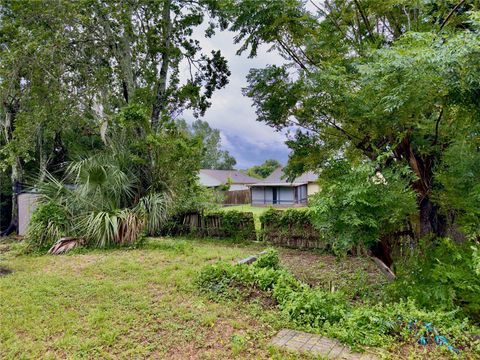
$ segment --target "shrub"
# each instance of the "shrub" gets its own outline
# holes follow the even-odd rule
[[[471,342],[470,333],[472,328],[467,321],[456,319],[455,312],[425,311],[418,307],[414,300],[411,300],[385,304],[380,303],[372,305],[353,308],[338,322],[331,325],[326,329],[329,335],[333,336],[350,345],[379,346],[389,345],[395,341],[418,343],[422,336],[427,343],[434,343],[434,336],[442,336],[450,342],[454,340],[454,345],[458,347],[468,346]]]
[[[195,237],[214,237],[229,238],[237,240],[256,240],[256,235],[253,214],[236,211],[210,211],[203,214],[195,213],[189,213],[182,215],[173,216],[170,220],[165,223],[161,231],[162,235],[189,235]]]
[[[254,266],[258,268],[268,268],[277,269],[279,266],[279,261],[278,252],[273,249],[270,249],[266,251],[260,256],[257,259],[254,263]]]
[[[33,249],[44,249],[50,247],[63,236],[65,236],[71,225],[69,219],[68,214],[65,208],[51,201],[40,203],[33,213],[30,220],[26,235],[26,240],[29,244],[29,247]]]
[[[248,213],[232,210],[233,211],[215,212],[210,213],[206,216],[214,216],[220,218],[220,228],[222,233],[227,237],[241,239],[256,240],[256,235],[253,216],[253,213]]]
[[[449,239],[440,239],[434,242],[428,241],[422,241],[415,253],[405,260],[396,265],[397,280],[389,286],[389,293],[395,299],[410,297],[416,300],[419,305],[428,309],[436,309],[448,311],[459,308],[461,316],[468,316],[476,321],[480,321],[480,275],[477,271],[477,265],[475,255],[476,246],[470,242],[458,244]]]
[[[396,167],[380,172],[376,171],[376,164],[370,162],[362,163],[354,167],[346,161],[338,160],[331,163],[329,167],[323,169],[320,179],[321,191],[313,196],[310,202],[312,220],[315,226],[326,237],[335,253],[342,254],[357,246],[369,247],[381,239],[381,237],[401,228],[411,214],[416,213],[416,195],[410,187],[411,172],[405,167]]]
[[[233,265],[223,262],[219,262],[212,265],[208,265],[202,268],[196,280],[196,285],[200,288],[202,292],[208,292],[212,293],[216,295],[226,295],[234,279],[238,276],[235,269]]]
[[[319,329],[325,322],[334,323],[341,320],[347,311],[347,305],[342,293],[331,293],[318,289],[314,289],[304,286],[298,291],[290,291],[289,294],[282,299],[281,306],[283,312],[288,314],[289,318],[299,325],[302,325],[308,328]],[[278,298],[278,290],[276,294]]]

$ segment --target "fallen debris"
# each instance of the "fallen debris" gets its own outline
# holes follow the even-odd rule
[[[250,264],[254,262],[258,259],[258,257],[267,253],[267,251],[263,251],[257,255],[248,256],[248,257],[238,261],[237,264],[239,265],[246,264]]]
[[[49,249],[48,254],[58,255],[61,254],[65,253],[73,249],[78,246],[82,246],[85,242],[85,240],[81,238],[67,237],[63,238],[62,238],[58,241]]]

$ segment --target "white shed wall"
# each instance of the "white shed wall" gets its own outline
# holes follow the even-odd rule
[[[22,236],[25,235],[31,216],[33,212],[36,208],[38,204],[39,195],[35,194],[27,193],[23,193],[18,195],[18,225],[17,234]]]

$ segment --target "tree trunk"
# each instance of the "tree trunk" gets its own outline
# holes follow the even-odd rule
[[[12,199],[11,216],[10,224],[5,231],[0,234],[2,237],[10,234],[18,228],[18,197],[17,197],[20,187],[22,176],[22,168],[21,159],[16,155],[15,156],[11,168]],[[9,143],[13,140],[13,134],[16,115],[19,109],[19,101],[14,100],[9,104],[5,104],[6,113],[5,122],[5,134],[6,142]]]
[[[171,0],[165,0],[162,14],[163,16],[163,25],[164,47],[162,55],[162,62],[157,85],[155,101],[153,105],[151,119],[151,123],[153,131],[157,131],[159,123],[159,119],[166,106],[167,96],[166,92],[167,86],[168,69],[170,64],[170,57],[171,35],[172,27],[170,11]]]
[[[422,156],[416,153],[411,144],[409,136],[405,136],[402,142],[398,147],[395,152],[398,158],[403,158],[407,160],[412,170],[417,175],[417,180],[411,185],[417,194],[417,199],[419,211],[417,224],[413,227],[417,237],[422,237],[431,233],[438,236],[445,236],[447,228],[447,221],[446,217],[440,214],[437,206],[433,204],[430,198],[430,194],[433,180],[433,168],[437,159],[430,155]]]

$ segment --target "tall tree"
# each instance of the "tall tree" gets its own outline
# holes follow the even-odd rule
[[[220,130],[211,128],[207,121],[195,120],[190,127],[183,119],[177,122],[178,126],[200,140],[203,146],[203,156],[200,164],[201,168],[206,169],[228,170],[232,170],[236,164],[235,158],[226,150],[222,150]]]
[[[257,110],[258,119],[276,128],[297,127],[296,137],[288,142],[293,151],[289,164],[291,174],[327,166],[332,159],[342,157],[357,161],[374,161],[381,168],[399,162],[407,164],[415,175],[410,187],[417,192],[418,218],[415,223],[416,233],[421,236],[431,232],[442,236],[446,235],[452,218],[448,204],[441,205],[436,199],[443,191],[435,170],[444,164],[443,154],[453,145],[465,139],[477,140],[479,76],[478,55],[478,1],[417,2],[391,1],[386,2],[358,1],[309,1],[309,11],[302,1],[292,0],[287,2],[272,0],[256,4],[253,0],[234,1],[231,10],[234,21],[231,29],[239,32],[236,40],[242,44],[240,51],[250,50],[250,55],[254,56],[260,43],[272,44],[289,63],[284,66],[270,66],[250,71],[245,93],[252,98]]]
[[[72,103],[71,93],[67,87],[70,81],[69,62],[72,61],[71,52],[67,51],[69,40],[64,29],[72,22],[70,3],[55,2],[48,6],[44,6],[39,2],[5,1],[0,7],[0,89],[3,138],[1,156],[2,171],[10,173],[12,188],[12,227],[17,223],[17,192],[21,183],[30,176],[37,175],[44,176],[47,168],[54,160],[61,147],[59,143],[59,134],[68,129],[76,115],[75,107]]]
[[[196,116],[203,115],[210,105],[210,99],[214,91],[226,85],[230,74],[226,61],[218,50],[207,54],[202,51],[198,38],[199,27],[207,15],[212,19],[205,35],[210,36],[218,25],[223,29],[224,23],[214,23],[221,10],[216,2],[202,0],[198,1],[180,0],[142,1],[115,2],[100,0],[84,0],[79,7],[82,21],[78,32],[79,46],[93,58],[89,61],[92,67],[103,70],[96,72],[102,89],[99,93],[102,103],[107,111],[115,111],[116,107],[138,101],[151,109],[150,121],[153,129],[157,131],[161,124],[178,115],[185,109],[192,109]],[[185,66],[189,69],[187,78],[182,78],[181,66]]]
[[[13,187],[12,226],[16,223],[17,209],[15,192],[21,182],[36,177],[43,178],[48,171],[57,170],[74,157],[102,147],[112,119],[126,106],[136,105],[149,111],[148,123],[138,123],[137,136],[145,138],[151,128],[157,133],[174,131],[169,121],[188,108],[197,116],[202,116],[210,105],[210,99],[214,91],[226,85],[230,73],[226,62],[219,51],[213,51],[209,54],[202,52],[198,39],[197,27],[209,16],[210,22],[206,34],[211,35],[216,27],[224,28],[223,18],[217,3],[205,0],[145,0],[116,2],[99,0],[83,0],[75,2],[48,1],[4,0],[0,6],[0,112],[4,136],[2,140],[1,162],[4,172],[9,174]],[[189,67],[188,77],[181,76],[182,66]]]

